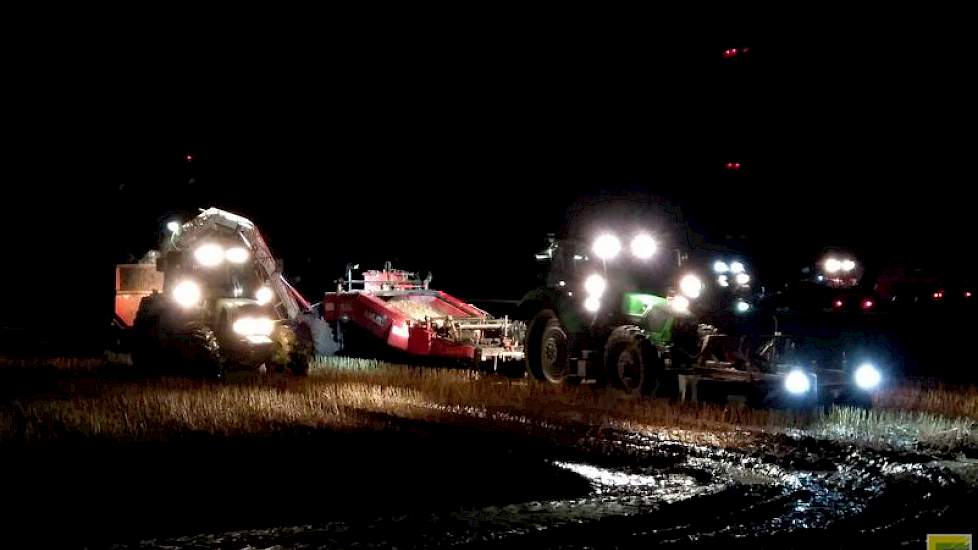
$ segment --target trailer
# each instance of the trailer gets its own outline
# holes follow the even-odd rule
[[[415,273],[392,268],[389,261],[382,270],[363,270],[361,279],[353,279],[353,268],[348,270],[346,279],[337,280],[337,291],[325,293],[322,305],[322,315],[333,331],[341,353],[371,355],[395,353],[408,358],[425,358],[483,367],[499,372],[506,364],[519,363],[524,359],[522,342],[525,329],[523,324],[505,317],[497,318],[485,311],[443,291],[430,289],[430,276],[422,281]]]

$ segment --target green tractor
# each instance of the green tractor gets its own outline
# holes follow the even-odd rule
[[[536,256],[542,267],[542,284],[525,295],[518,306],[518,317],[528,322],[525,348],[527,373],[533,378],[553,383],[588,383],[605,384],[628,393],[640,395],[656,393],[666,381],[663,372],[692,364],[698,355],[703,327],[699,323],[696,304],[705,290],[704,275],[689,267],[688,254],[681,250],[663,250],[649,233],[636,232],[625,247],[619,237],[610,233],[601,234],[590,243],[575,239],[550,239],[547,248]]]

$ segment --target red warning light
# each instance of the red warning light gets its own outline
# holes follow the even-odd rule
[[[833,302],[833,306],[836,308],[841,308],[843,305],[843,301],[841,300],[836,300]]]
[[[187,161],[191,161],[193,160],[193,156],[192,155],[188,153],[185,158],[186,158]]]
[[[945,296],[944,295],[943,291],[938,291],[933,293],[933,299],[937,300],[941,299]]]
[[[724,50],[723,54],[723,58],[726,59],[734,57],[738,54],[738,49],[736,48],[730,48],[732,49],[728,49]]]
[[[872,300],[867,299],[863,301],[862,306],[865,309],[869,309],[873,307],[874,303]]]
[[[965,291],[964,293],[964,297],[967,298],[971,298],[972,296],[972,292],[970,291]]]
[[[727,162],[725,165],[726,169],[731,170],[738,170],[742,167],[740,162]]]

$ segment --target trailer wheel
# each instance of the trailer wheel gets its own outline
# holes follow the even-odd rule
[[[527,371],[534,379],[556,383],[563,383],[567,378],[569,372],[568,361],[568,345],[567,336],[556,315],[553,311],[548,309],[538,313],[530,323],[527,334],[526,347],[526,357]]]
[[[222,380],[225,376],[225,363],[215,331],[210,326],[199,324],[191,324],[187,329],[181,343],[181,352],[187,366],[196,374],[201,374],[208,378]]]
[[[655,353],[646,336],[640,328],[632,326],[616,329],[607,341],[604,361],[607,377],[611,385],[624,392],[635,395],[649,395],[654,393],[657,388],[662,368],[661,362]]]

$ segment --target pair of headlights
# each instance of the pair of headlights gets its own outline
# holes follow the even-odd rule
[[[274,329],[274,322],[269,318],[264,316],[256,317],[245,316],[235,320],[232,326],[233,331],[238,334],[244,336],[270,336]]]
[[[622,248],[621,240],[613,234],[607,233],[597,237],[593,243],[592,250],[597,257],[603,260],[611,260],[618,256]],[[646,260],[652,257],[656,252],[658,245],[654,238],[650,235],[646,233],[639,233],[633,237],[630,243],[630,249],[633,256],[638,259],[642,260]]]
[[[690,299],[698,298],[701,294],[704,286],[700,278],[692,274],[687,274],[680,280],[679,288],[682,295],[670,298],[670,306],[679,313],[687,312],[690,304]],[[601,304],[601,298],[607,287],[607,280],[601,274],[592,274],[585,279],[584,288],[586,295],[584,306],[585,310],[593,313],[599,311]]]
[[[857,368],[853,373],[853,383],[860,389],[864,391],[872,391],[878,388],[882,381],[882,374],[876,367],[869,363],[864,363]],[[785,390],[792,394],[797,395],[807,394],[811,389],[811,381],[809,375],[801,369],[795,369],[788,373],[784,381],[784,386]]]
[[[202,297],[202,291],[200,285],[192,280],[184,280],[179,283],[173,288],[172,293],[173,299],[181,306],[187,308],[195,306],[199,303]],[[266,286],[261,286],[255,293],[255,299],[259,305],[265,305],[272,301],[274,297],[274,293],[270,287]]]
[[[267,337],[274,331],[274,322],[266,316],[246,316],[233,321],[232,330],[237,334],[248,337],[256,336]],[[185,280],[176,285],[172,291],[174,300],[182,307],[189,308],[199,304],[201,297],[201,288],[195,281]],[[256,293],[256,300],[261,304],[267,303],[272,297],[272,291],[267,287],[261,287]]]
[[[201,245],[194,250],[194,259],[201,265],[205,267],[214,267],[226,261],[233,264],[242,264],[249,260],[250,255],[248,251],[245,247],[239,246],[231,247],[226,249],[217,244],[211,243]]]
[[[600,299],[606,290],[607,282],[605,278],[599,274],[593,274],[586,278],[584,285],[586,296],[584,303],[585,310],[589,312],[594,313],[600,309],[601,303]]]

